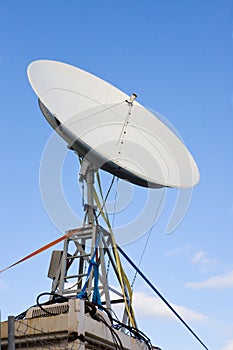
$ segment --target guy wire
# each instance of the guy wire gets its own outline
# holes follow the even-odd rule
[[[153,225],[154,224],[152,224],[147,236],[146,240],[141,256],[138,264],[137,267],[139,269],[142,262],[143,257],[145,253],[147,246],[149,242],[150,237],[153,229]],[[160,200],[159,204],[155,213],[155,214],[153,222],[154,223],[159,212],[160,207],[164,198],[165,191],[164,190]],[[133,290],[133,287],[138,273],[136,269],[135,272],[131,285],[131,289]]]

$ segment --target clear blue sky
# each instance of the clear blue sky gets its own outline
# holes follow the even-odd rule
[[[194,188],[190,207],[182,222],[172,234],[166,234],[166,226],[173,207],[177,192],[173,189],[168,191],[164,209],[152,232],[141,265],[142,270],[170,302],[176,307],[211,350],[233,350],[233,320],[232,313],[233,267],[232,249],[233,243],[233,164],[232,160],[233,140],[232,98],[233,58],[232,52],[233,12],[233,2],[229,0],[183,1],[178,0],[118,1],[62,0],[52,1],[0,0],[0,78],[1,124],[0,152],[1,166],[1,225],[0,268],[4,267],[59,236],[60,232],[49,219],[40,197],[39,176],[40,162],[43,150],[52,132],[51,128],[40,113],[35,96],[27,80],[26,69],[30,62],[37,59],[54,59],[75,65],[102,77],[130,94],[134,91],[139,95],[138,100],[145,106],[161,113],[177,130],[196,159],[201,175],[201,182]],[[135,310],[140,327],[150,336],[154,344],[165,350],[191,350],[202,349],[198,343],[178,321],[172,318],[138,276],[135,286]],[[46,278],[51,250],[0,275],[0,306],[3,320],[10,314],[16,315],[33,304],[37,295],[41,292],[50,290],[50,280]],[[79,192],[75,191],[78,166],[73,156],[69,154],[64,165],[64,190],[74,210],[81,210]],[[134,262],[138,262],[145,244],[146,236],[124,247]]]

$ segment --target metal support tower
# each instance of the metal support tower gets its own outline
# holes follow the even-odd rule
[[[113,269],[119,283],[120,279],[118,272],[112,248],[114,243],[109,232],[97,224],[99,223],[96,215],[96,208],[94,204],[94,175],[96,170],[91,163],[84,160],[82,163],[80,173],[80,181],[86,183],[86,202],[84,205],[84,216],[83,225],[81,228],[68,231],[69,237],[64,242],[64,246],[62,251],[55,250],[52,254],[48,276],[53,279],[51,291],[67,297],[74,297],[78,295],[86,284],[86,296],[90,301],[93,294],[95,279],[93,267],[88,277],[88,269],[91,262],[94,258],[98,265],[99,270],[98,289],[100,294],[102,305],[110,309],[112,303],[120,303],[124,302],[123,294],[109,285],[108,278],[109,264]],[[106,267],[106,258],[108,261],[108,267]]]

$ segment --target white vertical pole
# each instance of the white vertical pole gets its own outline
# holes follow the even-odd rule
[[[88,168],[86,176],[87,190],[87,196],[88,214],[88,223],[92,225],[94,222],[94,216],[93,212],[94,204],[94,188],[93,190],[94,184],[94,171],[91,165]]]

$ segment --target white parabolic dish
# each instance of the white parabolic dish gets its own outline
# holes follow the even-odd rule
[[[141,186],[156,188],[163,187],[188,188],[197,184],[199,180],[199,173],[198,168],[193,158],[181,140],[155,115],[135,101],[131,103],[128,95],[105,81],[83,70],[61,62],[46,60],[39,60],[31,63],[28,67],[28,77],[31,85],[39,99],[40,107],[45,117],[53,127],[68,143],[70,148],[74,150],[82,157],[86,156],[103,169],[119,177]]]

